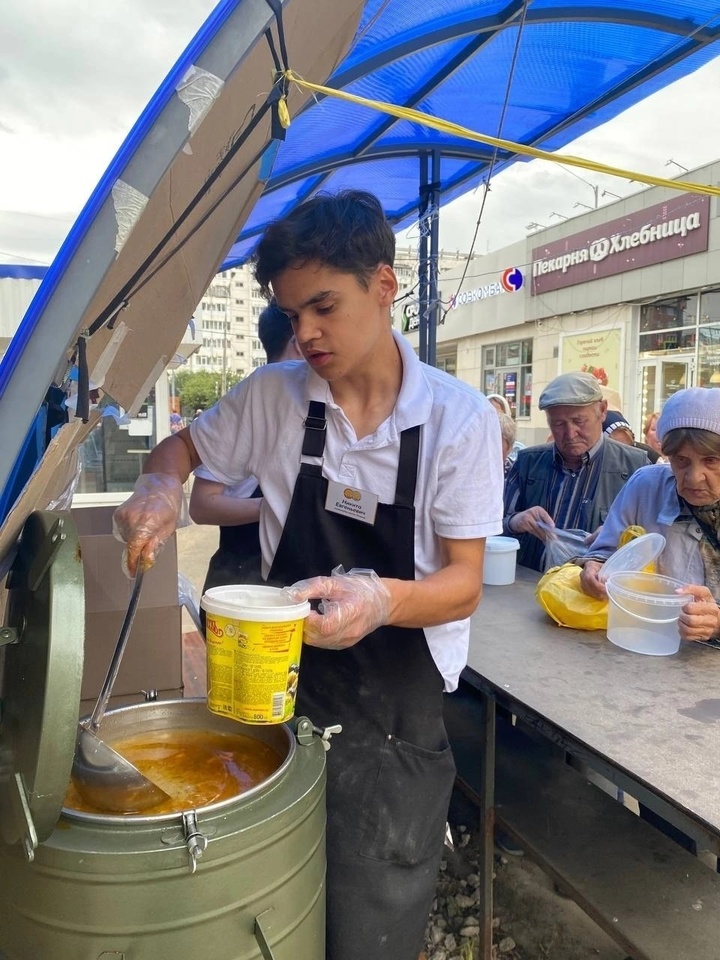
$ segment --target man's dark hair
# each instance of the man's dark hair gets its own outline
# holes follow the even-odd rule
[[[281,356],[293,334],[292,326],[288,316],[278,308],[276,303],[272,302],[260,312],[258,323],[258,335],[267,356],[268,363],[276,362]]]
[[[358,190],[345,190],[334,195],[320,194],[301,204],[284,217],[269,224],[265,230],[254,255],[255,277],[265,295],[269,297],[271,280],[289,267],[298,268],[310,262],[315,262],[346,273],[354,274],[361,285],[367,289],[370,278],[380,264],[394,265],[395,237],[377,198],[369,192]]]

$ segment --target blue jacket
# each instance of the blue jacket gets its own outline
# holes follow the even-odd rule
[[[648,533],[661,533],[666,539],[666,546],[657,563],[658,573],[692,584],[704,584],[704,568],[699,548],[702,532],[689,510],[684,509],[678,496],[676,482],[668,464],[658,464],[637,471],[629,480],[614,502],[603,527],[589,554],[591,558],[606,559],[617,549],[620,536],[627,526],[637,524],[643,526]]]

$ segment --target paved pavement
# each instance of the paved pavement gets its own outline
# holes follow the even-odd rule
[[[186,576],[193,585],[199,602],[210,558],[217,548],[218,544],[218,528],[213,526],[191,524],[177,530],[178,571]],[[193,629],[190,619],[184,611],[183,630]]]
[[[217,550],[218,540],[218,527],[190,524],[190,525],[177,530],[178,571],[187,577],[194,588],[199,603],[210,557]],[[197,632],[190,616],[183,609],[183,679],[186,697],[205,696],[206,690],[206,669],[204,644]]]

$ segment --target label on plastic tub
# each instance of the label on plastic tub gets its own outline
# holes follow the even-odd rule
[[[208,708],[215,713],[249,723],[282,723],[294,715],[302,645],[303,620],[265,623],[239,620],[207,612],[206,627],[208,675]]]

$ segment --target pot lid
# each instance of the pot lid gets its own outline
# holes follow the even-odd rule
[[[29,860],[36,845],[50,835],[60,814],[71,771],[77,729],[84,654],[84,591],[83,570],[77,532],[68,512],[37,511],[28,517],[7,583],[8,601],[5,625],[0,630],[0,709],[0,774],[0,797],[0,836],[6,844],[22,843]]]
[[[664,536],[658,533],[649,533],[632,540],[619,549],[603,564],[597,577],[604,582],[614,573],[639,572],[657,559],[665,548],[666,541]]]

